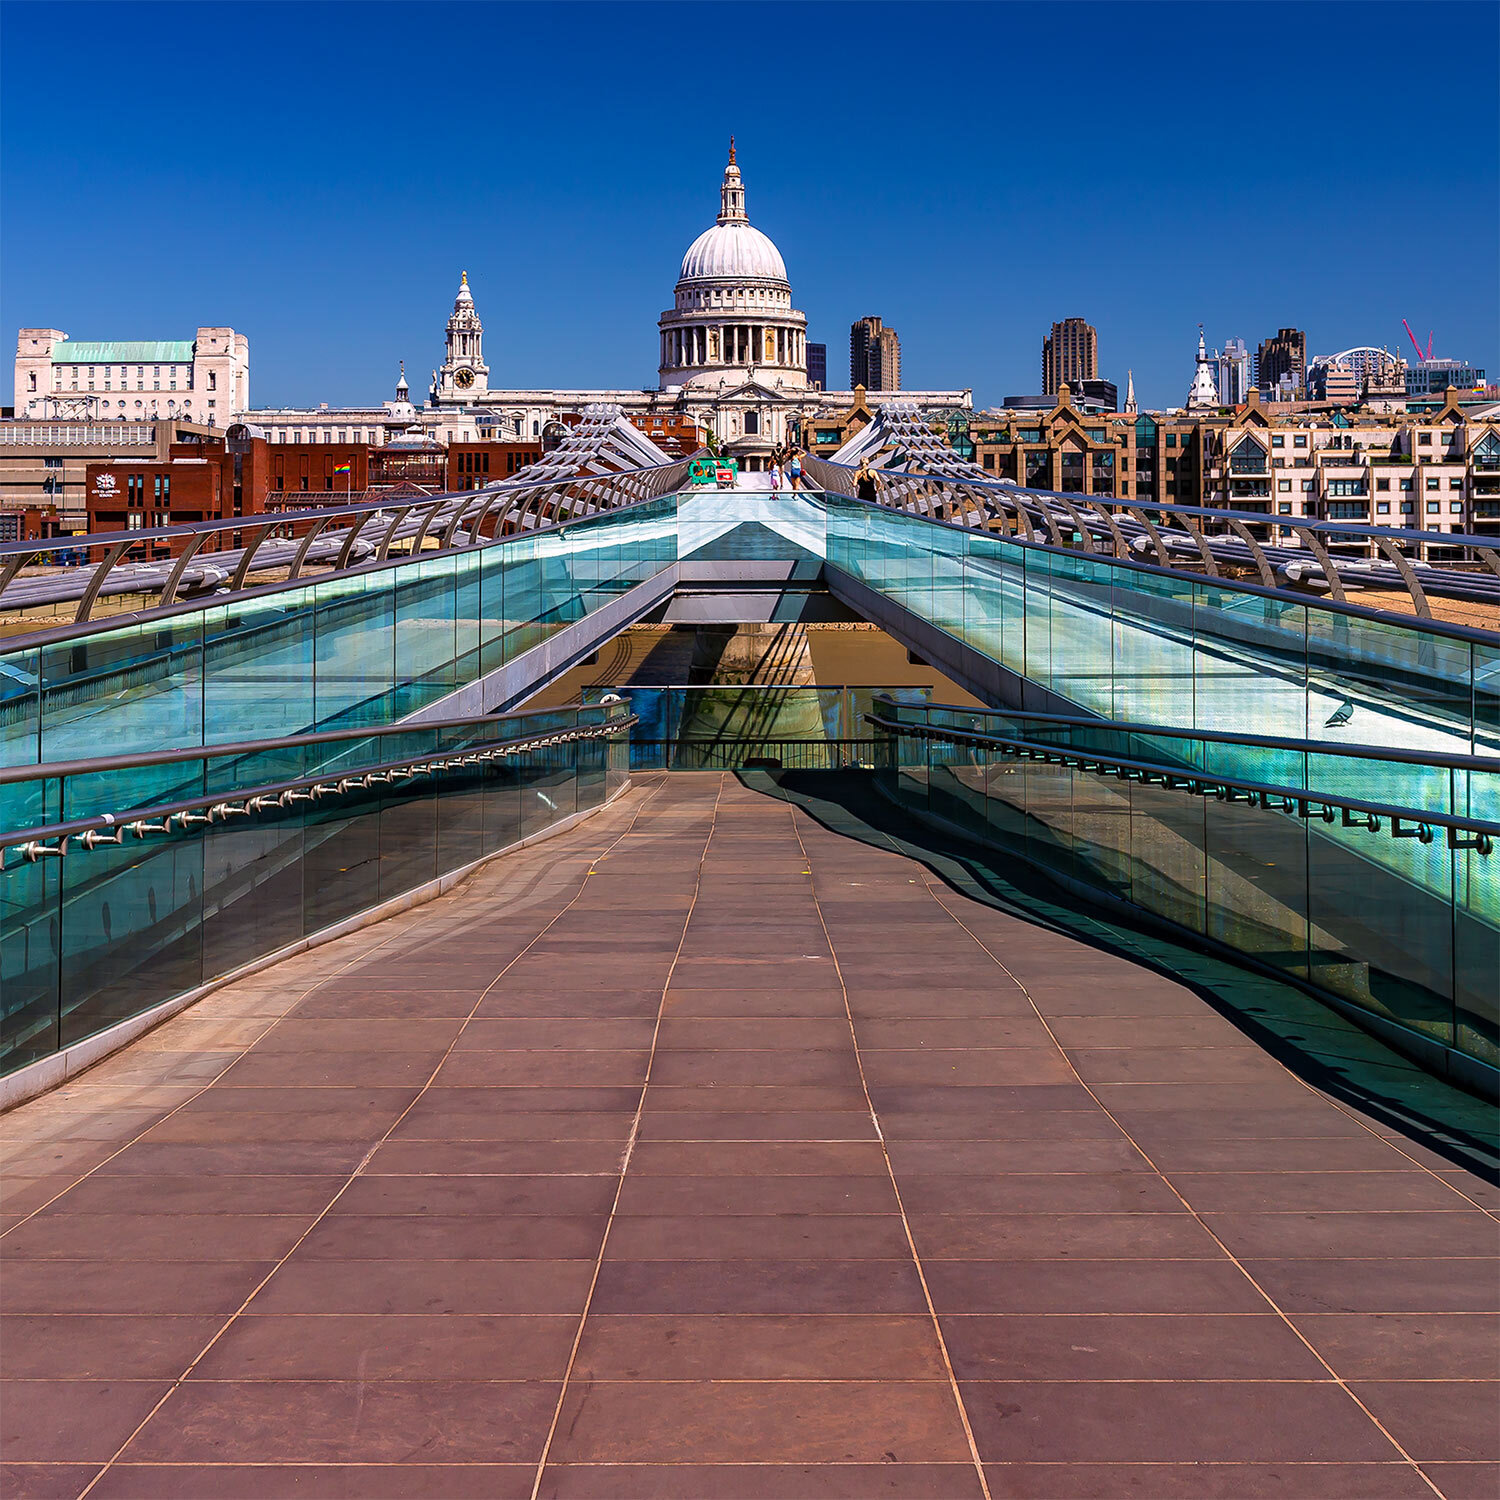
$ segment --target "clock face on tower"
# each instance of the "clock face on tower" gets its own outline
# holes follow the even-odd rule
[[[467,368],[461,368],[454,373],[454,384],[460,389],[467,389],[473,385],[475,377],[473,371]]]

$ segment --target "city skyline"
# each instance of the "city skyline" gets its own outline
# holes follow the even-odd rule
[[[1212,347],[1240,337],[1252,348],[1283,326],[1307,329],[1309,356],[1367,343],[1402,351],[1404,316],[1443,353],[1492,370],[1500,363],[1485,131],[1446,137],[1441,173],[1416,139],[1385,142],[1378,163],[1339,156],[1340,208],[1330,203],[1328,166],[1310,166],[1290,143],[1224,158],[1221,146],[1174,136],[1176,185],[1163,187],[1157,149],[1172,101],[1151,97],[1142,77],[1197,77],[1233,31],[1239,65],[1296,76],[1261,33],[1245,37],[1213,11],[1180,16],[1168,54],[1142,49],[1130,101],[1139,156],[1112,154],[1099,131],[1126,94],[1109,76],[1069,119],[1041,122],[1022,108],[997,143],[975,98],[945,98],[941,121],[897,105],[898,141],[837,164],[767,103],[795,96],[807,82],[768,75],[754,101],[706,102],[692,122],[653,142],[629,81],[644,22],[671,17],[675,7],[590,8],[588,26],[571,26],[575,86],[539,152],[528,118],[549,85],[526,70],[506,81],[481,119],[476,98],[435,105],[454,85],[426,67],[451,40],[437,24],[411,38],[413,128],[385,93],[357,85],[376,63],[377,43],[338,26],[339,11],[309,6],[293,53],[278,43],[278,85],[296,109],[260,111],[239,147],[166,159],[136,154],[106,91],[71,103],[67,150],[59,146],[38,65],[57,42],[60,7],[14,8],[8,21],[3,326],[62,327],[75,339],[162,338],[205,323],[230,325],[249,336],[257,404],[369,401],[388,394],[402,358],[419,391],[442,356],[441,331],[459,269],[467,269],[485,316],[494,385],[649,387],[655,362],[647,329],[668,303],[679,247],[713,217],[712,184],[731,129],[756,188],[752,216],[782,247],[813,340],[831,346],[830,386],[846,385],[842,332],[872,308],[902,332],[904,386],[971,386],[980,407],[1036,388],[1036,347],[1054,320],[1081,315],[1099,329],[1100,375],[1123,386],[1130,367],[1143,407],[1182,404],[1200,322]],[[120,73],[229,43],[251,6],[209,10],[189,40],[148,24],[125,36],[80,26],[68,39],[71,65]],[[577,9],[478,6],[422,12],[462,20],[476,49],[495,41],[545,57]],[[1349,27],[1342,7],[1299,8],[1304,33],[1340,40],[1346,65],[1384,70],[1408,7],[1387,6]],[[1226,240],[1214,228],[1269,188],[1304,190],[1283,233]],[[1020,6],[955,10],[976,37],[1045,38],[1044,13]],[[1073,213],[1051,156],[1058,141],[1104,154],[1110,169],[1087,174],[1092,214]],[[1453,62],[1458,88],[1493,116],[1497,90],[1480,43]],[[1409,202],[1421,190],[1443,203],[1443,275],[1434,276]],[[838,18],[812,5],[798,36],[815,55]],[[1364,200],[1358,277],[1348,275],[1347,213],[1354,198]],[[1357,122],[1318,122],[1334,155],[1357,144]],[[830,105],[856,84],[833,61],[819,82]],[[1105,45],[1088,27],[1108,11],[1075,6],[1088,51]],[[1492,11],[1458,6],[1478,34],[1495,33]],[[72,230],[38,237],[36,203]],[[1039,86],[1019,79],[1009,97],[1023,104]],[[745,41],[748,62],[765,61],[765,43]],[[252,60],[270,43],[244,39]],[[1218,155],[1219,176],[1198,175]]]

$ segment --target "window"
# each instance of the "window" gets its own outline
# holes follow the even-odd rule
[[[1177,447],[1177,434],[1173,433],[1168,433],[1165,444],[1169,447]]]
[[[1413,481],[1409,478],[1403,478],[1399,480],[1399,487],[1401,491],[1410,491],[1413,487]]]
[[[1284,435],[1277,434],[1271,437],[1271,445],[1273,449],[1285,448],[1285,440]]]
[[[1400,513],[1403,515],[1412,515],[1414,511],[1414,503],[1410,501],[1402,501],[1400,504]]]
[[[1293,505],[1289,502],[1280,502],[1278,505],[1278,514],[1291,515],[1293,512]]]
[[[1426,503],[1426,511],[1428,515],[1440,514],[1441,507],[1440,502],[1431,501]]]
[[[1301,483],[1303,493],[1312,493],[1314,490],[1315,482],[1311,480],[1303,480]]]
[[[1295,448],[1305,449],[1308,445],[1308,441],[1306,435],[1294,435],[1293,444]]]
[[[1388,515],[1390,512],[1390,502],[1387,501],[1377,502],[1376,510],[1378,515]]]
[[[1449,487],[1450,491],[1457,491],[1461,492],[1463,487],[1463,480],[1456,478],[1449,479]]]
[[[1362,479],[1336,479],[1329,482],[1327,494],[1331,496],[1352,496],[1363,495],[1367,493],[1365,483]]]
[[[760,430],[759,413],[752,410],[746,412],[744,422],[744,430],[747,435],[758,435]]]
[[[1440,487],[1440,480],[1436,477],[1428,477],[1426,481],[1426,489],[1429,491],[1437,491]]]
[[[1378,491],[1389,491],[1390,487],[1390,480],[1387,478],[1379,478],[1376,482],[1376,487]]]
[[[1265,473],[1267,469],[1266,460],[1266,450],[1254,439],[1245,437],[1230,452],[1230,473]]]
[[[1291,492],[1291,480],[1279,479],[1277,485],[1278,492]]]
[[[1450,502],[1450,514],[1459,515],[1463,514],[1463,506],[1461,502]]]
[[[1101,428],[1092,428],[1087,430],[1087,437],[1092,441],[1103,443],[1107,440],[1107,434],[1105,429]]]
[[[144,521],[144,512],[136,511],[127,512],[126,521],[127,529],[143,529]]]
[[[1418,441],[1420,446],[1431,446],[1432,442],[1432,434],[1427,432],[1419,433]]]
[[[211,391],[216,389],[216,372],[210,371],[208,374],[208,384],[207,389]]]

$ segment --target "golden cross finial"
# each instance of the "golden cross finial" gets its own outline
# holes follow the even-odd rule
[[[729,152],[729,162],[732,166],[736,161],[735,139],[733,134],[731,134]]]
[[[467,275],[466,270],[461,272],[461,284],[467,286]]]

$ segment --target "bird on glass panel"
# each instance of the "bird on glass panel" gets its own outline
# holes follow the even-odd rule
[[[1346,725],[1354,714],[1354,707],[1351,701],[1346,698],[1338,706],[1325,722],[1324,728]]]

